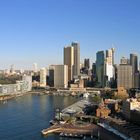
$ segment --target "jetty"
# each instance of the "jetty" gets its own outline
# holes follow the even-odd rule
[[[72,124],[66,123],[68,124],[60,124],[54,125],[47,129],[44,129],[40,132],[44,135],[47,135],[52,133],[56,133],[61,135],[60,136],[66,135],[71,136],[78,136],[76,137],[80,136],[91,135],[93,134],[93,130],[97,129],[96,128],[96,125],[92,124],[83,124],[85,125]]]

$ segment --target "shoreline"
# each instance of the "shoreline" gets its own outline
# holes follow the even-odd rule
[[[0,95],[0,102],[6,101],[14,98],[19,97],[26,95],[31,94],[30,92],[26,92],[26,93],[13,94],[7,95]]]
[[[78,93],[77,95],[73,95],[69,92],[64,92],[66,91],[61,92],[51,91],[46,92],[42,91],[36,91],[38,90],[34,91],[35,90],[23,93],[8,94],[3,95],[5,94],[1,95],[0,96],[0,102],[6,101],[17,97],[21,97],[22,96],[31,94],[32,95],[37,95],[38,96],[45,95],[60,96],[78,96]]]

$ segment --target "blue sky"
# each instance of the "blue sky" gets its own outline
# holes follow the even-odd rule
[[[100,50],[105,50],[111,48],[113,43],[116,49],[115,60],[117,64],[123,55],[124,56],[129,57],[129,53],[137,53],[139,57],[140,55],[140,0],[0,0],[0,65],[0,69],[8,68],[11,64],[15,64],[15,68],[32,68],[32,63],[37,62],[40,67],[44,66],[48,66],[50,64],[59,64],[63,63],[63,48],[65,45],[69,45],[72,41],[76,41],[80,42],[81,48],[81,61],[85,58],[90,58],[92,62],[95,62],[96,52]]]

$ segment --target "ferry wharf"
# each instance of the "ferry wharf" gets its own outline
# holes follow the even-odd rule
[[[125,140],[120,137],[114,134],[99,126],[94,124],[83,125],[71,124],[58,124],[54,125],[48,128],[49,129],[44,129],[41,131],[42,135],[46,135],[45,136],[49,134],[56,133],[54,134],[59,134],[60,136],[71,137],[81,137],[81,138],[85,136],[97,137],[101,139],[99,140]]]

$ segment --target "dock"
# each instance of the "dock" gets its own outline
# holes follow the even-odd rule
[[[81,136],[88,135],[92,135],[93,131],[94,130],[96,129],[96,125],[92,124],[85,125],[71,124],[56,124],[58,125],[54,125],[47,129],[44,129],[40,132],[44,135],[47,135],[53,133],[62,134],[60,135],[64,134],[68,134],[69,136],[73,135],[74,136]]]
[[[46,136],[50,134],[59,134],[61,138],[62,137],[74,137],[79,138],[77,137],[81,138],[80,137],[82,138],[86,136],[94,137],[98,138],[99,137],[98,134],[100,134],[100,139],[105,140],[124,140],[123,138],[113,133],[98,125],[92,124],[86,125],[82,125],[66,124],[56,124],[58,125],[54,125],[47,129],[45,129],[41,131],[42,135]]]

